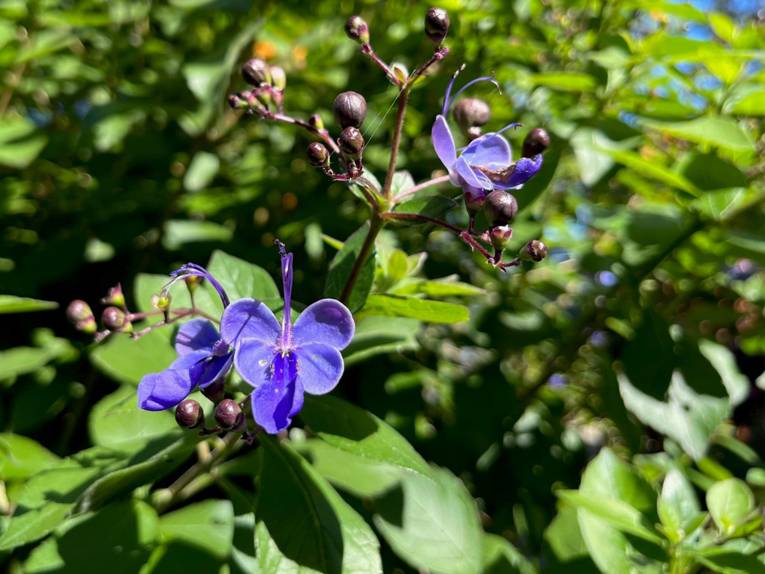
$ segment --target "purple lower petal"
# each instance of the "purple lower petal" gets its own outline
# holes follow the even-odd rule
[[[233,353],[222,356],[210,356],[199,362],[195,366],[190,369],[190,378],[194,387],[198,386],[204,388],[215,382],[225,376],[230,368],[233,361]]]
[[[457,159],[455,143],[449,127],[445,118],[443,115],[438,115],[433,125],[431,134],[433,147],[442,164],[451,172],[454,164]]]
[[[480,166],[495,170],[506,169],[512,162],[511,147],[505,138],[494,133],[490,133],[477,138],[470,143],[464,150],[461,155],[471,166]]]
[[[290,425],[292,417],[302,408],[303,400],[303,388],[297,380],[297,359],[294,353],[283,354],[279,352],[275,355],[266,371],[266,380],[256,388],[252,395],[252,406],[255,422],[264,428],[271,435],[285,429]]]
[[[322,299],[308,306],[301,314],[293,326],[291,343],[296,347],[311,343],[322,343],[338,349],[343,349],[349,344],[353,337],[355,328],[354,320],[348,308],[337,300],[331,299]]]
[[[249,384],[255,387],[259,387],[269,379],[269,370],[275,356],[278,352],[273,343],[268,344],[256,339],[241,339],[235,352],[235,357],[234,362],[237,370],[244,380]]]
[[[493,184],[484,174],[470,166],[463,156],[460,156],[457,160],[454,167],[463,182],[472,187],[487,190],[493,189]]]
[[[302,385],[305,391],[310,394],[319,395],[330,392],[338,383],[343,373],[344,368],[343,359],[339,351],[332,347],[318,343],[301,346],[294,351],[297,357],[297,379]]]
[[[232,346],[239,340],[247,338],[252,338],[262,341],[274,342],[281,333],[281,327],[273,313],[264,303],[253,299],[247,298],[236,301],[226,308],[221,319],[221,330],[222,338]]]
[[[532,158],[522,158],[516,163],[515,170],[507,181],[503,183],[495,183],[495,188],[505,190],[516,188],[525,183],[538,173],[542,166],[543,160],[543,156],[540,153]]]
[[[193,387],[188,370],[181,370],[168,369],[164,371],[144,376],[138,386],[138,406],[144,410],[155,411],[167,409],[175,406],[189,395]]]
[[[176,335],[175,342],[175,348],[178,355],[184,355],[190,352],[205,349],[211,349],[220,336],[217,330],[209,320],[197,318],[184,323],[179,329]]]

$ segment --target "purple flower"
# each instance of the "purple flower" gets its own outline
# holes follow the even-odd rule
[[[512,161],[511,146],[501,134],[505,131],[521,124],[511,123],[496,133],[488,133],[473,140],[459,154],[446,119],[453,102],[469,87],[481,81],[496,83],[491,77],[479,77],[469,82],[458,91],[452,99],[451,94],[452,86],[464,66],[455,73],[448,86],[446,91],[442,113],[437,116],[432,128],[432,141],[436,154],[447,169],[453,184],[463,189],[468,206],[479,204],[491,190],[506,190],[519,188],[540,170],[542,163],[542,155],[538,154],[531,158],[523,157],[516,162]]]
[[[280,324],[270,309],[261,302],[251,299],[243,299],[235,302],[228,308],[221,321],[221,330],[224,340],[236,340],[234,361],[239,374],[256,389],[251,396],[254,420],[269,433],[274,434],[288,427],[292,418],[302,409],[304,393],[319,395],[331,391],[340,380],[344,367],[341,351],[351,342],[355,328],[353,317],[345,305],[334,299],[323,299],[312,304],[303,311],[293,325],[291,321],[292,253],[287,253],[283,245],[278,243],[280,249],[284,296],[283,320]]]
[[[167,369],[158,373],[149,374],[143,377],[138,387],[138,404],[140,408],[152,411],[162,410],[176,406],[180,402],[195,388],[205,388],[224,377],[229,371],[233,362],[233,353],[232,349],[235,339],[224,339],[210,321],[198,318],[187,322],[180,327],[175,340],[175,347],[178,357]],[[165,286],[164,291],[177,281],[190,276],[198,276],[207,279],[217,290],[224,306],[223,318],[230,311],[229,299],[222,287],[209,272],[200,266],[190,263],[173,272],[171,281]]]

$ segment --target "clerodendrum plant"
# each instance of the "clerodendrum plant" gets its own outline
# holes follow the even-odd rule
[[[482,133],[491,113],[487,104],[476,98],[460,99],[465,90],[480,82],[497,83],[489,76],[474,78],[454,93],[454,86],[465,65],[459,66],[448,84],[443,103],[432,124],[432,145],[447,173],[393,194],[393,183],[409,97],[418,80],[446,58],[449,49],[442,45],[450,26],[446,11],[434,8],[426,12],[425,31],[436,47],[432,56],[408,75],[400,66],[386,64],[372,48],[368,25],[357,15],[346,22],[346,33],[399,90],[388,168],[381,187],[367,174],[362,163],[366,143],[361,131],[368,107],[363,95],[350,91],[339,94],[334,101],[334,114],[342,132],[334,139],[317,114],[304,121],[284,112],[286,76],[282,69],[255,58],[242,64],[242,77],[252,88],[229,96],[230,107],[255,117],[302,127],[318,140],[308,146],[309,160],[332,180],[346,182],[359,188],[370,210],[369,229],[337,299],[323,299],[307,307],[293,323],[291,319],[292,256],[279,241],[284,301],[281,324],[266,303],[247,297],[232,302],[218,280],[202,266],[190,262],[175,271],[153,303],[164,319],[138,331],[132,325],[153,313],[130,313],[118,287],[105,300],[112,305],[103,312],[104,330],[95,333],[98,341],[115,332],[129,332],[136,339],[152,330],[191,318],[179,327],[175,340],[177,359],[164,370],[144,376],[138,388],[138,407],[151,411],[175,408],[177,423],[186,428],[200,428],[202,433],[237,432],[250,441],[258,431],[273,434],[286,430],[302,407],[305,393],[318,395],[330,392],[340,380],[344,366],[341,352],[352,341],[355,323],[347,304],[381,229],[391,222],[432,224],[453,233],[471,249],[480,253],[488,264],[503,271],[525,261],[540,261],[546,256],[547,248],[540,240],[529,241],[515,258],[503,260],[504,249],[513,232],[510,225],[519,208],[512,193],[539,172],[550,137],[541,127],[531,130],[524,141],[521,157],[514,161],[510,145],[501,133],[521,126],[514,122],[494,132]],[[469,221],[465,229],[428,214],[396,209],[421,190],[448,182],[461,189]],[[220,317],[210,316],[196,307],[173,309],[169,288],[183,279],[192,294],[200,281],[207,281],[216,291],[224,308]],[[70,319],[82,330],[95,332],[97,328],[90,308],[82,301],[74,301],[69,308]],[[233,370],[253,388],[245,400],[237,401],[227,398],[226,379]],[[201,404],[187,396],[199,388],[215,405],[215,426],[207,428]],[[451,111],[468,144],[458,149],[447,119]],[[487,227],[477,230],[477,219],[482,210]]]

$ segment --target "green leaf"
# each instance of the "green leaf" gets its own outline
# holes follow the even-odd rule
[[[184,176],[183,183],[185,190],[192,192],[196,192],[205,188],[213,179],[218,172],[220,165],[220,161],[217,155],[209,152],[201,151],[196,153],[192,159]]]
[[[734,119],[720,116],[704,116],[692,120],[677,122],[662,122],[654,120],[642,119],[642,124],[649,128],[657,130],[674,137],[692,142],[718,147],[734,152],[754,152],[754,144],[749,134]]]
[[[605,447],[588,465],[583,474],[579,492],[583,496],[595,502],[600,498],[619,501],[628,505],[640,512],[644,517],[648,517],[653,510],[655,502],[654,495],[650,488],[628,465],[624,463],[610,450]],[[601,517],[584,508],[578,510],[578,518],[582,536],[592,558],[600,570],[609,574],[631,574],[636,571],[648,571],[652,562],[642,549],[638,550],[623,532]],[[645,519],[652,522],[651,518]]]
[[[701,353],[710,363],[718,373],[730,399],[730,403],[734,406],[739,404],[746,399],[750,391],[750,386],[749,379],[741,373],[737,365],[735,357],[731,351],[725,346],[706,340],[701,340],[699,343],[699,349]]]
[[[391,195],[394,196],[409,189],[415,185],[413,178],[410,172],[404,170],[395,172],[391,184]]]
[[[574,490],[560,490],[555,493],[564,501],[595,516],[604,520],[610,525],[620,531],[637,536],[651,542],[661,543],[661,538],[649,528],[640,512],[629,504],[618,499],[599,496],[586,495]]]
[[[95,513],[91,513],[71,519],[62,528],[62,532],[58,534],[58,552],[66,565],[68,571],[84,573],[93,571],[96,564],[99,569],[108,564],[108,572],[116,574],[133,574],[139,570],[149,556],[149,547],[156,540],[158,518],[155,510],[146,503],[136,500],[125,500],[108,506]]]
[[[382,572],[378,541],[371,529],[364,521],[303,458],[294,453],[287,444],[278,442],[269,437],[262,444],[264,458],[256,509],[257,526],[255,536],[258,563],[262,574],[271,574],[291,572],[357,573],[371,573]]]
[[[203,438],[194,433],[185,433],[182,437],[169,444],[167,440],[156,440],[128,460],[123,459],[117,468],[99,478],[87,487],[77,499],[77,510],[85,511],[100,507],[111,499],[129,492],[138,487],[155,481],[165,476],[180,466],[190,455],[199,441]]]
[[[386,353],[401,353],[417,349],[419,345],[416,338],[420,323],[413,319],[377,317],[356,317],[356,328],[352,342],[343,352],[344,361],[347,366],[363,361],[373,356]]]
[[[28,478],[43,470],[55,465],[60,459],[33,439],[9,433],[1,433],[0,438],[0,480],[7,481]]]
[[[429,476],[413,473],[403,475],[400,487],[386,494],[376,505],[377,513],[374,518],[375,525],[397,555],[414,567],[446,574],[473,574],[481,571],[482,557],[482,532],[475,503],[460,480],[444,469],[432,468]]]
[[[604,148],[599,149],[609,155],[617,162],[638,172],[641,176],[651,178],[672,187],[686,192],[697,197],[700,192],[691,182],[681,175],[660,164],[655,160],[649,160],[645,159],[638,154],[630,151],[624,150]]]
[[[90,436],[94,444],[127,452],[134,452],[144,447],[154,439],[162,437],[167,438],[180,435],[181,431],[178,427],[171,411],[151,412],[140,409],[137,405],[137,397],[135,387],[123,386],[97,403],[91,412],[88,421]]]
[[[597,85],[596,79],[588,74],[580,72],[546,72],[544,73],[534,74],[530,79],[533,84],[540,86],[545,86],[554,90],[579,92],[582,91],[593,91]]]
[[[324,292],[325,297],[339,299],[341,295],[355,262],[358,257],[369,231],[370,223],[366,222],[347,239],[330,264]],[[373,249],[362,266],[348,301],[348,307],[354,313],[364,306],[373,285],[376,255]]]
[[[451,303],[407,297],[398,297],[374,294],[368,297],[366,304],[363,308],[361,316],[374,316],[405,317],[433,323],[456,323],[468,320],[470,316],[468,308],[462,305]]]
[[[231,502],[227,500],[205,500],[169,513],[162,516],[159,523],[159,530],[163,539],[183,542],[191,546],[196,546],[221,560],[226,559],[231,552],[234,529],[234,511]]]
[[[765,574],[765,564],[754,555],[747,554],[722,547],[709,549],[697,555],[698,561],[715,572],[726,574]]]
[[[114,334],[105,342],[94,348],[90,354],[90,358],[95,367],[116,381],[133,385],[137,385],[143,376],[147,374],[164,370],[176,359],[176,354],[171,344],[172,328],[161,328],[153,331],[137,340],[131,338],[125,334]]]
[[[30,120],[16,116],[5,116],[0,127],[0,165],[16,168],[25,168],[35,160],[47,143],[47,138],[41,130]]]
[[[10,379],[33,372],[47,364],[54,357],[49,349],[34,347],[17,347],[10,349],[0,351],[0,380],[6,379]]]
[[[707,492],[706,501],[710,514],[721,533],[726,536],[732,535],[738,526],[746,520],[755,508],[754,495],[745,482],[735,478],[731,478],[715,483]]]
[[[217,250],[213,253],[208,266],[208,270],[221,284],[232,301],[242,298],[253,298],[262,301],[266,300],[279,299],[280,295],[277,285],[265,269],[238,258]]]
[[[107,467],[120,459],[97,446],[73,457],[62,460],[55,466],[37,473],[26,482],[16,502],[17,508],[0,540],[0,551],[7,550],[38,540],[50,532],[61,523],[74,507],[78,497],[92,481],[104,472]]]
[[[220,224],[208,221],[170,220],[165,223],[162,241],[164,247],[169,250],[178,250],[183,248],[189,244],[203,242],[221,243],[229,241],[233,235],[233,230]]]
[[[700,394],[687,385],[680,374],[676,372],[669,388],[667,401],[660,400],[645,393],[637,388],[624,376],[619,376],[619,388],[626,407],[642,422],[678,442],[685,451],[697,461],[705,455],[711,436],[730,412],[729,399]]]
[[[688,527],[696,521],[701,511],[698,500],[691,484],[679,470],[673,469],[665,477],[660,496],[657,503],[658,514],[662,524],[671,540],[676,543],[680,541],[690,534]]]
[[[733,90],[732,95],[727,99],[723,108],[725,113],[744,116],[765,116],[765,87],[759,86],[744,86],[741,88]]]
[[[536,570],[531,562],[516,548],[507,540],[500,536],[492,534],[484,534],[483,539],[483,567],[482,572],[485,574],[536,574]]]
[[[426,280],[421,280],[417,279],[409,280],[397,286],[389,292],[390,294],[401,295],[407,295],[422,294],[430,297],[473,296],[485,294],[485,290],[468,283],[466,283],[447,278],[448,279]]]
[[[11,295],[0,295],[0,314],[18,313],[22,313],[54,309],[58,307],[58,303],[51,301],[47,301],[23,297],[19,297]]]
[[[300,416],[308,427],[320,437],[321,441],[312,441],[306,449],[311,453],[313,464],[323,476],[342,488],[359,496],[377,496],[399,481],[404,473],[430,474],[430,468],[409,443],[390,426],[372,414],[340,399],[328,396],[318,397],[308,396]]]
[[[437,218],[442,216],[443,214],[459,205],[457,201],[435,191],[417,193],[414,197],[396,206],[394,210],[397,213],[401,213],[418,214]],[[406,224],[425,223],[423,222],[411,221]]]

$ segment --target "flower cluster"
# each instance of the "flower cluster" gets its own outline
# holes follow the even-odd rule
[[[516,258],[502,262],[504,249],[512,237],[511,223],[518,210],[517,201],[510,191],[516,191],[539,172],[543,163],[543,154],[551,142],[548,134],[541,128],[530,130],[523,144],[521,157],[513,159],[510,144],[502,134],[521,125],[514,122],[495,132],[482,133],[483,127],[489,122],[491,111],[488,103],[476,98],[459,99],[466,89],[480,82],[490,82],[498,86],[494,79],[488,76],[472,79],[452,96],[452,89],[464,65],[454,73],[447,87],[442,109],[436,116],[432,128],[433,148],[448,174],[443,177],[436,177],[395,195],[391,193],[392,178],[396,165],[408,97],[418,78],[429,72],[449,54],[443,43],[450,27],[449,15],[440,8],[432,8],[425,14],[424,31],[435,46],[433,55],[410,74],[400,64],[384,62],[373,49],[369,25],[358,14],[349,18],[344,27],[348,36],[360,45],[360,51],[372,61],[399,90],[397,122],[391,146],[391,158],[384,185],[380,188],[364,175],[363,157],[366,144],[362,129],[367,112],[367,102],[361,94],[349,90],[336,96],[333,107],[336,124],[341,131],[338,138],[332,138],[318,113],[303,121],[285,113],[283,107],[283,84],[278,98],[263,98],[261,94],[274,89],[272,68],[261,60],[249,60],[242,66],[242,76],[253,88],[231,95],[229,101],[232,107],[263,119],[287,123],[304,128],[317,140],[310,143],[307,150],[309,161],[334,181],[353,182],[362,193],[372,211],[372,217],[384,223],[390,221],[434,224],[453,233],[474,250],[482,254],[488,263],[501,269],[519,265],[522,260],[538,261],[546,252],[546,247],[539,241],[523,247]],[[463,229],[437,218],[422,214],[397,211],[396,207],[422,189],[448,181],[461,189],[468,216],[467,226]],[[458,150],[448,122],[450,112],[468,141],[464,148]],[[488,227],[479,232],[476,228],[477,216],[485,212]]]

